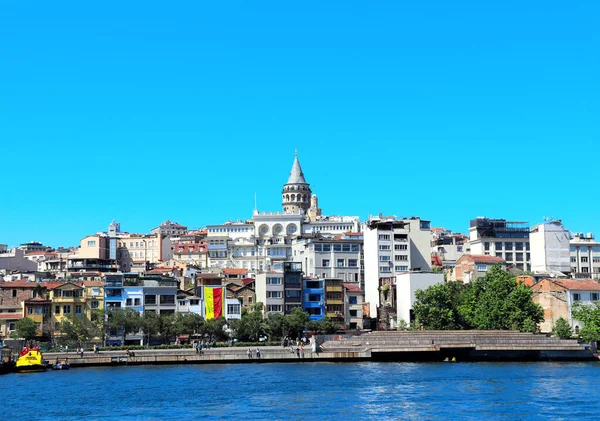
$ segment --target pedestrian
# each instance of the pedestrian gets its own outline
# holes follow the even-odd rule
[[[249,359],[252,359],[252,352],[250,348],[247,351],[247,355]]]
[[[80,350],[80,357],[83,358],[84,354],[84,347],[82,346]]]
[[[69,348],[67,344],[65,347],[65,351],[68,355]]]
[[[204,347],[204,339],[202,339],[200,343],[200,350],[202,351]]]
[[[196,354],[199,354],[200,350],[199,344],[195,341],[194,344],[194,346]]]
[[[299,359],[300,357],[300,347],[297,347],[296,350],[296,354]]]
[[[258,348],[257,347],[256,352],[257,359],[260,359],[261,358],[260,349]]]
[[[304,346],[302,345],[300,349],[301,354],[301,358],[304,358]]]
[[[293,353],[294,353],[294,347],[292,343],[290,347],[290,352]]]

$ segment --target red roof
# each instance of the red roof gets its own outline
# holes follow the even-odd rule
[[[243,280],[242,278],[243,285],[246,286],[254,282],[256,280],[252,278],[244,278]]]
[[[227,268],[223,269],[223,271],[224,274],[229,274],[234,275],[232,274],[242,275],[246,275],[247,273],[247,269],[241,268]]]
[[[83,285],[86,287],[100,287],[105,285],[106,284],[102,281],[83,281]]]
[[[44,286],[44,284],[42,283],[32,282],[24,280],[17,280],[15,281],[6,281],[0,282],[0,288],[34,288],[38,285]]]
[[[504,263],[505,261],[503,258],[494,256],[486,255],[472,255],[464,254],[458,259],[460,260],[462,259],[471,261],[477,263]]]
[[[21,319],[24,317],[22,314],[16,313],[0,313],[0,319],[8,320],[12,320]]]
[[[362,291],[359,285],[354,284],[350,283],[344,283],[344,288],[346,288],[349,292],[353,292],[362,293]]]
[[[573,290],[600,291],[600,283],[594,280],[590,279],[579,280],[569,279],[550,279],[550,281],[555,283],[569,290]]]

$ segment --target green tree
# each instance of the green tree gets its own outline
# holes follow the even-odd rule
[[[287,335],[287,328],[284,315],[277,313],[270,313],[267,317],[266,321],[271,340],[280,340]]]
[[[553,329],[553,334],[561,339],[567,339],[571,338],[573,334],[571,327],[566,319],[560,317],[556,322]]]
[[[37,335],[39,327],[37,323],[30,318],[26,317],[15,322],[15,332],[13,332],[11,336],[16,339],[17,338],[23,338],[29,340],[36,338],[39,335]]]
[[[517,284],[514,277],[497,265],[493,265],[484,278],[478,279],[468,285],[460,297],[460,303],[458,308],[464,327],[485,330],[504,330],[513,329],[525,331],[537,330],[537,324],[543,321],[543,309],[532,301],[532,291],[526,286]]]
[[[303,331],[309,324],[309,314],[305,312],[300,308],[294,308],[291,313],[285,316],[285,326],[287,334],[292,338],[296,338],[302,336]]]
[[[220,318],[207,320],[204,324],[201,332],[208,336],[214,340],[223,341],[228,339],[227,333],[225,332],[224,328],[227,323],[226,319],[223,317],[218,317]]]
[[[330,334],[335,333],[340,327],[339,323],[326,316],[320,320],[315,323],[312,327],[313,329],[323,333]]]
[[[184,314],[180,313],[176,313],[173,323],[174,325],[176,335],[182,335],[195,333],[200,332],[204,323],[204,319],[199,315],[195,313],[188,313]]]
[[[168,343],[173,342],[177,334],[177,327],[175,324],[175,314],[159,314],[158,318],[159,326],[158,328],[160,336]]]
[[[155,312],[145,311],[142,316],[140,322],[140,326],[146,340],[146,345],[148,346],[150,342],[150,338],[154,335],[157,335],[160,329],[160,324],[159,315]]]
[[[582,340],[587,342],[600,340],[600,302],[597,301],[592,303],[585,304],[579,301],[573,305],[572,314],[573,318],[584,323],[583,327],[579,332],[579,336]]]
[[[415,303],[413,307],[415,318],[418,322],[423,324],[426,329],[436,330],[460,329],[464,327],[457,307],[461,294],[464,290],[464,285],[460,282],[449,282],[431,286],[424,290],[417,290],[415,293]]]
[[[96,325],[91,322],[90,320],[83,316],[78,316],[71,313],[64,316],[58,326],[58,330],[61,335],[61,342],[62,342],[68,345],[77,345],[84,344],[94,338],[99,336],[100,332]]]
[[[142,326],[142,319],[139,312],[130,308],[120,309],[122,308],[115,308],[108,311],[107,323],[106,326],[108,331],[116,333],[134,333],[139,331]]]

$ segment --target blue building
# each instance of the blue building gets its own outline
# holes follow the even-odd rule
[[[303,284],[302,303],[302,307],[309,315],[310,320],[317,321],[322,319],[325,314],[325,297],[324,280],[312,279],[304,279]]]
[[[143,313],[144,309],[144,288],[137,275],[127,274],[107,274],[105,277],[104,299],[105,309],[109,311],[116,308],[126,309],[127,308]],[[109,333],[106,339],[106,345],[141,345],[143,341],[143,336],[139,333],[132,334],[121,331]]]

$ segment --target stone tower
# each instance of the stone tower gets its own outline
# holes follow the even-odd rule
[[[287,213],[296,213],[300,210],[302,210],[304,214],[310,207],[311,193],[310,185],[305,180],[298,158],[298,154],[296,150],[295,157],[288,181],[284,186],[282,193],[282,201],[283,211]]]

